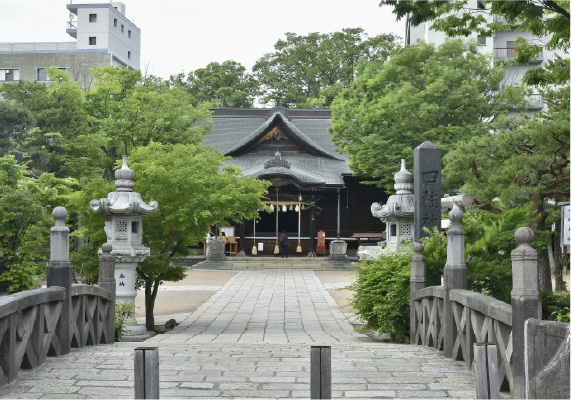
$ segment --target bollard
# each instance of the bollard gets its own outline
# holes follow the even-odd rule
[[[497,347],[495,344],[487,343],[483,343],[479,344],[474,344],[474,369],[476,380],[476,399],[498,399],[500,395],[499,391],[498,376]]]
[[[311,346],[310,363],[311,365],[310,374],[310,399],[331,399],[331,346]]]
[[[159,351],[158,347],[139,347],[135,348],[134,359],[134,377],[135,399],[159,399]]]

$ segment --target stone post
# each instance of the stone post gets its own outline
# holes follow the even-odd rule
[[[107,324],[107,337],[110,343],[114,343],[115,335],[115,323],[114,325],[116,294],[115,265],[115,257],[111,255],[112,245],[108,243],[102,244],[102,254],[99,255],[99,276],[98,285],[102,288],[111,292],[112,296],[109,307],[109,318]]]
[[[237,255],[237,256],[242,257],[246,256],[246,251],[245,253],[246,248],[245,241],[245,219],[241,217],[240,228],[240,236],[239,247],[240,249]],[[255,221],[254,219],[254,223],[255,225]]]
[[[455,289],[467,289],[467,270],[464,259],[464,232],[461,227],[461,222],[463,217],[463,213],[458,206],[455,206],[449,213],[449,218],[451,221],[451,226],[447,233],[448,242],[447,249],[447,260],[444,271],[444,355],[448,358],[452,358],[453,348],[457,334],[453,313],[452,303],[449,299],[450,290]]]
[[[416,327],[416,318],[415,305],[413,299],[413,294],[418,290],[423,289],[426,285],[426,258],[422,254],[424,247],[421,243],[414,243],[413,248],[414,254],[411,258],[410,288],[410,343],[415,345]]]
[[[208,258],[209,261],[221,262],[225,261],[225,245],[223,241],[218,239],[214,239],[209,243],[210,247],[210,255]]]
[[[533,230],[527,227],[518,229],[515,233],[515,237],[518,247],[511,252],[512,266],[512,286],[511,299],[512,309],[513,377],[514,398],[525,398],[525,380],[524,375],[525,369],[524,360],[525,340],[524,336],[525,322],[528,318],[542,319],[541,303],[541,293],[539,289],[538,262],[537,252],[530,245],[534,238]]]
[[[51,214],[55,220],[55,226],[50,229],[50,259],[48,264],[47,277],[47,287],[57,286],[65,288],[66,294],[62,307],[60,319],[56,327],[56,334],[61,345],[61,354],[69,354],[71,346],[71,338],[70,334],[71,328],[70,324],[71,310],[71,268],[69,260],[69,229],[65,224],[65,219],[68,213],[64,207],[55,207]]]

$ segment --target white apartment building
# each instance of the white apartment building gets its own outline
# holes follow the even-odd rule
[[[516,45],[516,39],[520,37],[525,39],[532,44],[542,45],[544,47],[539,57],[531,61],[526,65],[512,65],[507,68],[504,80],[504,84],[509,85],[519,86],[526,71],[532,68],[542,66],[545,61],[554,59],[556,53],[545,48],[547,40],[535,37],[531,32],[519,31],[516,30],[519,25],[515,25],[511,30],[505,31],[495,31],[492,37],[481,37],[474,33],[466,39],[471,39],[476,41],[479,45],[479,49],[482,54],[491,54],[493,61],[514,61],[517,52]],[[414,44],[419,40],[439,46],[447,39],[447,35],[440,31],[431,30],[432,22],[427,22],[414,27],[413,26],[407,27],[407,32],[406,45]],[[501,16],[493,15],[486,9],[485,4],[478,0],[469,0],[467,6],[473,13],[480,11],[485,14],[489,22],[506,22]],[[535,111],[543,109],[544,105],[540,95],[536,92],[527,97],[529,111]]]
[[[85,89],[91,87],[93,79],[90,72],[91,68],[105,66],[124,66],[131,69],[140,69],[140,47],[141,31],[135,24],[126,18],[124,4],[120,2],[89,4],[68,4],[67,9],[71,12],[66,32],[76,41],[66,42],[0,43],[0,83],[22,80],[48,82],[46,69],[54,66],[71,72],[72,78],[79,82],[80,86]]]

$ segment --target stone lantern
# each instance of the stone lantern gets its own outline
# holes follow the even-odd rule
[[[414,241],[414,213],[413,174],[406,170],[405,165],[405,160],[401,159],[401,170],[394,175],[396,194],[390,196],[386,204],[373,203],[371,207],[372,214],[386,224],[386,235],[387,249],[391,251],[396,251],[403,240]]]
[[[116,301],[121,302],[126,301],[134,305],[137,293],[135,285],[137,263],[144,261],[150,253],[150,249],[142,244],[143,229],[142,224],[142,215],[152,215],[158,208],[158,202],[152,201],[148,204],[142,200],[140,194],[132,190],[135,183],[135,172],[127,166],[127,157],[123,155],[123,161],[121,169],[115,171],[115,183],[117,191],[108,193],[107,198],[90,201],[90,208],[94,213],[107,216],[104,228],[107,238],[107,243],[112,245],[111,255],[115,256]],[[146,329],[142,326],[130,326],[136,323],[133,317],[127,323],[132,336],[147,335]]]

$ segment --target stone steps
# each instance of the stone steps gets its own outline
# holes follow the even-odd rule
[[[322,270],[353,270],[358,268],[352,262],[346,259],[337,261],[331,260],[327,257],[292,257],[288,258],[274,257],[226,257],[224,261],[216,261],[206,260],[196,264],[197,268],[211,269],[244,270],[269,269],[299,269]]]

